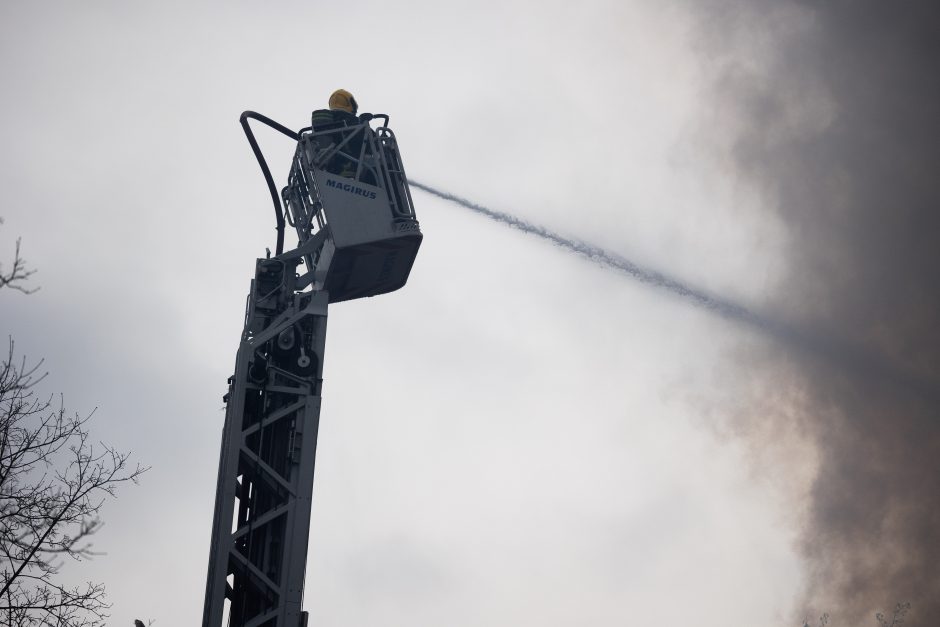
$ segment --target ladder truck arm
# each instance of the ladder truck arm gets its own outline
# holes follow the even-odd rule
[[[248,295],[243,330],[227,394],[209,558],[202,627],[303,627],[308,620],[302,606],[319,419],[328,304],[391,292],[405,285],[422,239],[397,144],[386,115],[365,115],[359,123],[315,132],[311,127],[295,132],[262,115],[247,110],[239,119],[264,175],[275,206],[278,236],[274,256],[257,259]],[[286,185],[278,196],[274,181],[249,124],[252,118],[298,142]],[[284,253],[284,229],[288,223],[297,232],[298,246]],[[385,120],[381,126],[371,127],[375,120]]]

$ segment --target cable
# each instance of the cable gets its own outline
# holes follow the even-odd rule
[[[285,223],[283,211],[273,178],[258,144],[248,123],[248,119],[254,119],[259,121],[289,137],[295,141],[299,141],[301,135],[265,116],[252,111],[246,111],[241,114],[239,120],[254,154],[261,168],[270,192],[276,215],[276,227],[277,233],[276,254],[283,254],[283,247]]]

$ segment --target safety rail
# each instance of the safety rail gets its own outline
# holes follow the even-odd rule
[[[396,222],[415,220],[414,206],[395,136],[387,125],[388,116],[384,114],[370,115],[360,124],[315,130],[308,128],[302,129],[287,186],[282,192],[288,221],[297,231],[302,242],[326,224],[326,217],[322,212],[321,197],[312,173],[318,170],[327,172],[381,189],[388,203],[392,220]],[[384,124],[373,131],[368,120],[376,118],[384,119]]]

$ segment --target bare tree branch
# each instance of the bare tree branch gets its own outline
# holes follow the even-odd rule
[[[35,270],[28,269],[26,261],[20,255],[21,240],[18,238],[16,242],[13,264],[9,270],[4,271],[2,265],[0,265],[0,288],[7,287],[28,294],[36,291],[39,288],[27,289],[23,284],[31,275],[35,274]],[[0,218],[0,224],[2,224],[2,218]]]
[[[130,454],[119,451],[103,443],[93,443],[87,426],[92,414],[85,416],[67,414],[62,402],[38,396],[34,387],[46,376],[40,369],[42,362],[29,366],[24,358],[16,359],[12,338],[7,353],[0,367],[0,623],[18,627],[99,627],[106,623],[108,607],[103,584],[89,582],[83,587],[66,587],[57,582],[57,576],[65,560],[83,560],[96,555],[89,540],[101,527],[99,512],[106,499],[114,496],[119,484],[136,481],[147,469],[130,462]]]

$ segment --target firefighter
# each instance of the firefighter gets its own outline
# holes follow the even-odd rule
[[[320,109],[313,112],[312,117],[312,125],[315,131],[323,127],[329,127],[334,128],[340,125],[349,125],[358,124],[359,120],[356,116],[358,109],[358,105],[352,94],[344,89],[338,89],[329,96],[328,109]]]
[[[360,125],[360,120],[356,115],[358,111],[358,105],[352,94],[344,89],[338,89],[329,96],[328,109],[319,109],[312,112],[311,125],[315,135],[322,134],[315,143],[322,154],[344,141],[348,134],[341,129],[347,127]],[[336,153],[323,167],[329,172],[353,179],[357,170],[357,161]],[[362,129],[359,130],[339,150],[358,159],[362,146]]]

